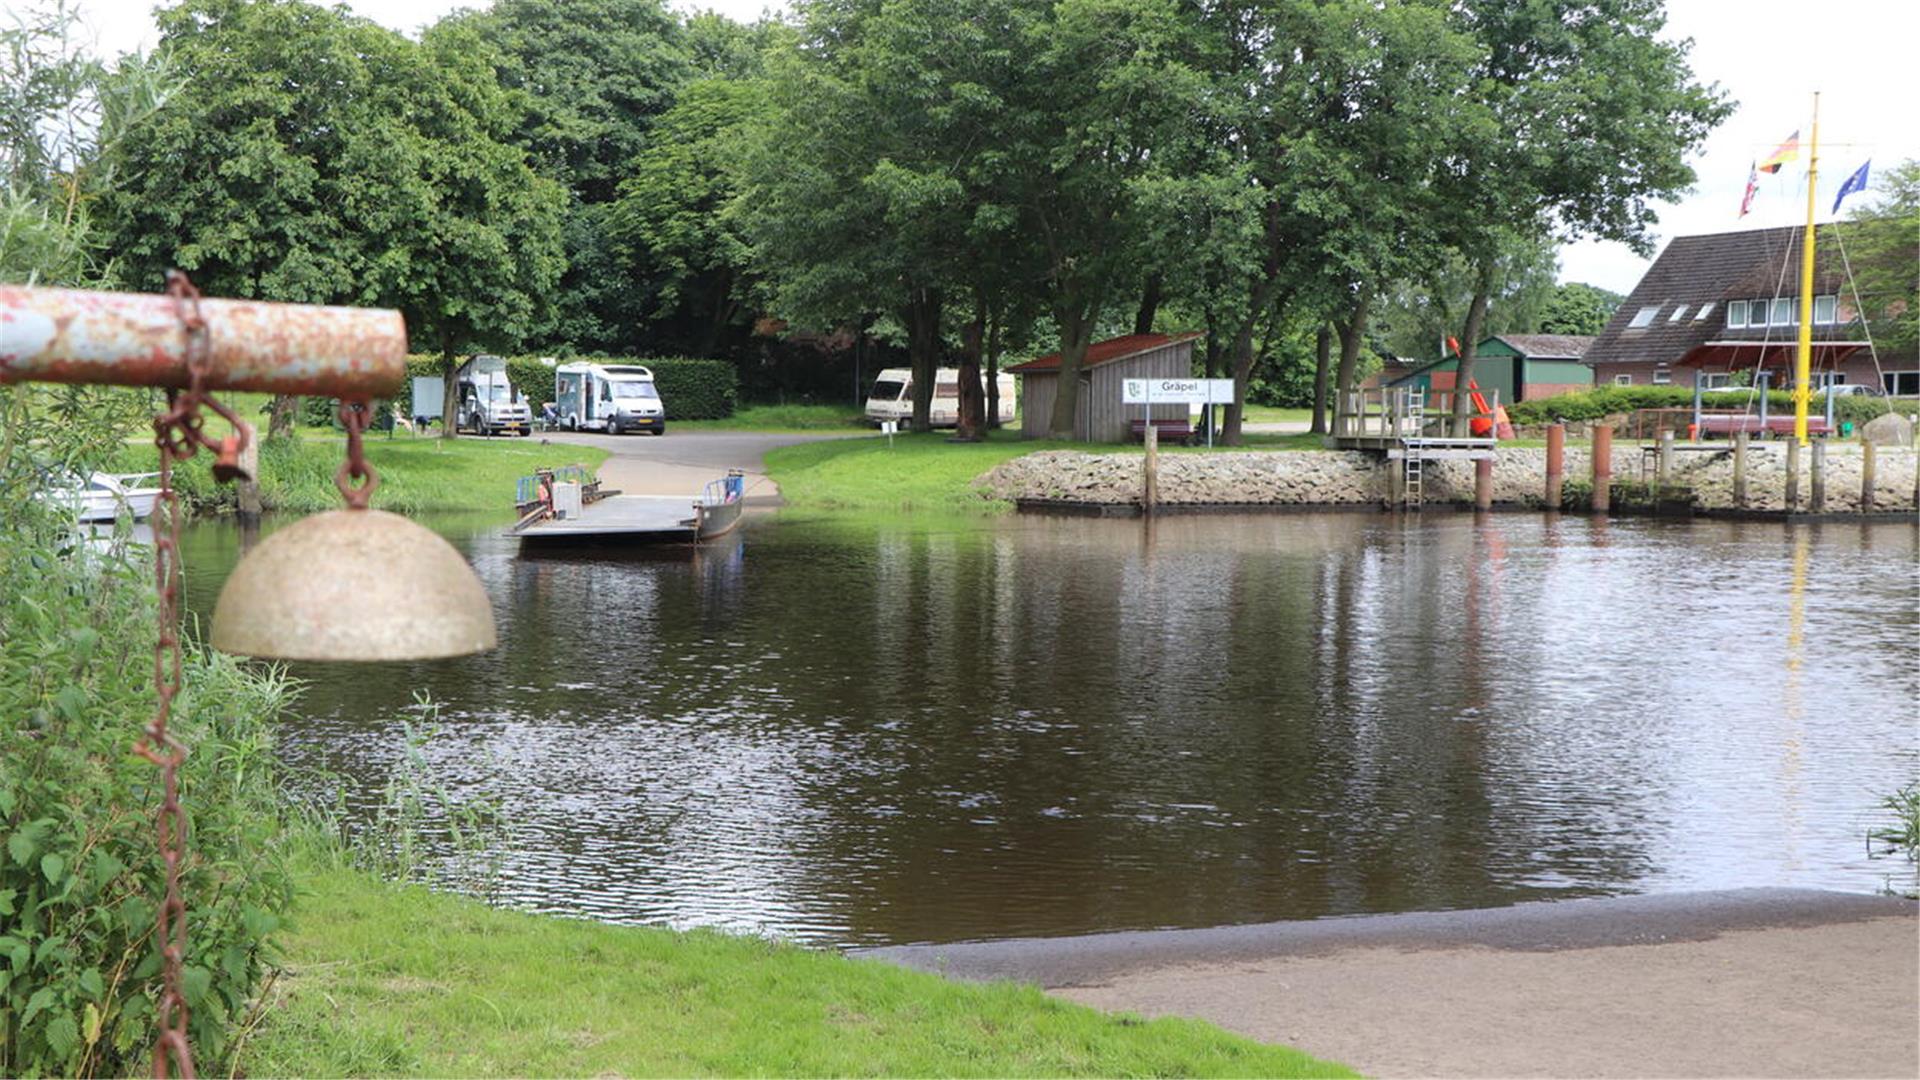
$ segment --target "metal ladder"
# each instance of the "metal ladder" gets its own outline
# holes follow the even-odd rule
[[[1409,509],[1419,509],[1422,505],[1423,493],[1423,463],[1420,446],[1424,432],[1424,409],[1426,392],[1424,388],[1408,388],[1406,402],[1406,417],[1412,426],[1413,435],[1410,439],[1402,435],[1404,474],[1403,505]]]

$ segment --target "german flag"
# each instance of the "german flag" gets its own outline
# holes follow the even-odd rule
[[[1798,138],[1799,134],[1797,130],[1771,154],[1758,165],[1758,171],[1776,175],[1784,164],[1797,159],[1799,151]]]

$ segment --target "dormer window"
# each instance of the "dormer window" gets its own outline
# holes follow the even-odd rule
[[[1788,298],[1774,298],[1773,303],[1771,323],[1776,326],[1788,326],[1797,324],[1796,307],[1796,302]]]
[[[1817,325],[1833,325],[1836,321],[1837,296],[1817,296],[1814,301],[1812,322]]]
[[[1629,323],[1629,328],[1644,328],[1650,325],[1660,310],[1660,305],[1641,307]]]
[[[1749,305],[1746,300],[1730,302],[1727,307],[1726,327],[1731,328],[1744,328],[1748,323],[1748,313]]]
[[[1685,304],[1678,305],[1668,320],[1670,323],[1683,321],[1690,307]]]

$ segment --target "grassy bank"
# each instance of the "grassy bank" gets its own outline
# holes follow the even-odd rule
[[[1024,441],[1015,432],[1001,431],[982,443],[963,444],[950,442],[948,432],[881,437],[808,443],[769,451],[765,456],[767,469],[789,506],[811,510],[920,511],[987,513],[1008,509],[1006,504],[985,500],[970,487],[973,479],[1004,460],[1045,449],[1068,448],[1079,444]]]
[[[778,433],[807,433],[827,431],[851,431],[871,428],[859,407],[830,405],[751,405],[739,407],[729,418],[710,420],[676,420],[669,416],[670,429],[677,431],[748,431]]]
[[[541,445],[539,438],[449,439],[372,435],[365,442],[367,457],[379,474],[380,484],[373,497],[373,506],[401,513],[464,510],[510,512],[517,478],[541,466],[575,464],[598,466],[607,456],[607,451],[581,446]],[[260,487],[263,504],[270,510],[309,514],[342,505],[332,480],[344,453],[344,439],[307,432],[292,440],[262,444],[260,455]],[[210,456],[201,452],[178,473],[178,488],[196,513],[231,511],[234,506],[235,488],[212,482]],[[114,465],[125,472],[155,469],[155,450],[149,445],[130,446]]]
[[[972,488],[972,480],[1004,461],[1038,451],[1064,449],[1096,453],[1141,454],[1141,446],[1021,439],[1017,431],[1000,430],[983,443],[953,443],[949,432],[897,436],[890,442],[880,437],[811,443],[772,450],[765,455],[767,470],[789,505],[806,510],[923,511],[976,514],[1005,512],[1009,504],[983,498]],[[1261,436],[1248,436],[1244,450],[1323,450],[1319,436],[1293,435]],[[1209,453],[1204,447],[1165,447],[1163,452],[1186,454]]]
[[[965,985],[880,964],[739,937],[624,927],[494,910],[456,896],[388,885],[352,870],[312,871],[285,944],[288,967],[264,1021],[242,1048],[235,1067],[248,1075],[1103,1075],[1352,1075],[1293,1050],[1258,1044],[1197,1022],[1112,1016],[1045,997],[1030,987]]]

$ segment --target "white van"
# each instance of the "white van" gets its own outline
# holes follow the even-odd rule
[[[651,369],[637,365],[606,365],[589,362],[574,362],[555,367],[554,419],[567,430],[606,431],[616,435],[638,430],[664,436],[664,404],[657,390]]]
[[[893,419],[904,427],[912,418],[912,373],[910,368],[883,369],[876,379],[866,404],[865,416],[876,424]],[[958,420],[959,372],[957,368],[941,368],[936,371],[935,391],[930,406],[930,424],[935,427],[956,427]],[[997,377],[999,421],[1003,425],[1012,423],[1016,416],[1015,380],[1013,375],[1003,372]],[[982,371],[982,393],[985,394],[985,375]]]

